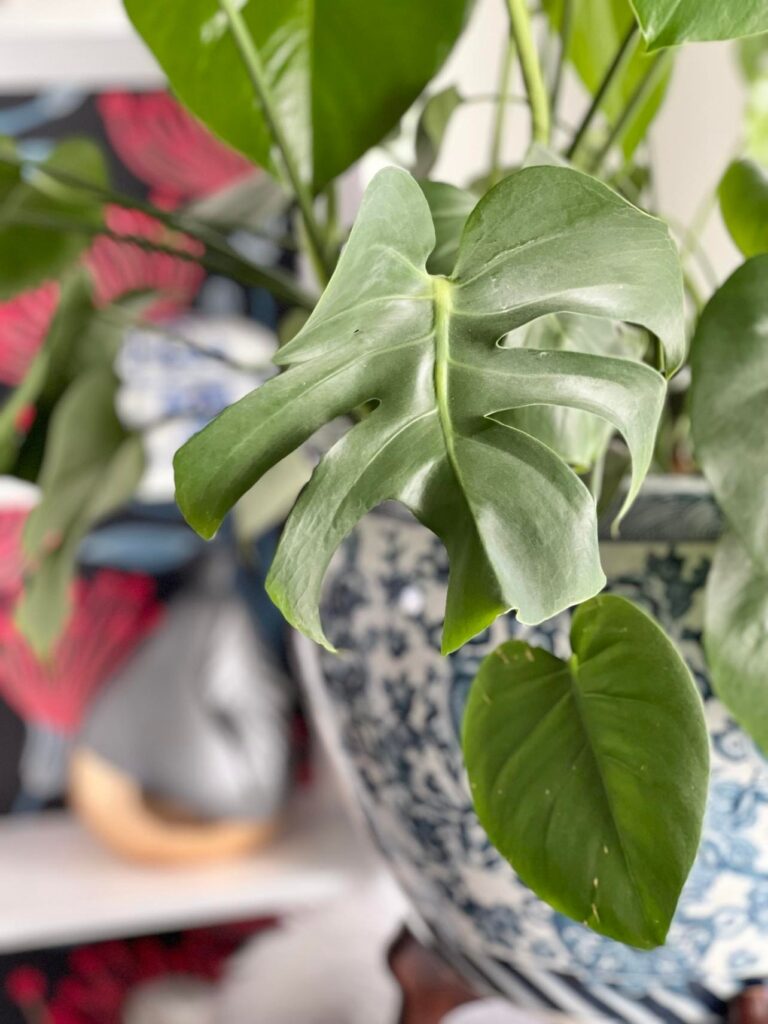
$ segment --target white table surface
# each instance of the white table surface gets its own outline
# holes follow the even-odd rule
[[[283,833],[267,848],[244,859],[211,865],[179,868],[155,868],[124,862],[106,850],[66,811],[14,816],[0,820],[0,953],[218,923],[279,914],[321,904],[344,893],[346,887],[380,869],[371,849],[338,805],[309,792],[298,795],[291,807]]]

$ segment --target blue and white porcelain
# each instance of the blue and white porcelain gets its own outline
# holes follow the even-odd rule
[[[556,1008],[578,1019],[606,1018],[636,1023],[723,1020],[724,1002],[748,980],[768,977],[768,763],[711,692],[701,642],[704,587],[721,521],[714,502],[700,481],[651,481],[624,524],[621,541],[604,541],[601,551],[610,591],[627,596],[656,616],[688,661],[704,699],[712,751],[710,798],[700,853],[682,897],[666,946],[651,952],[637,951],[597,935],[551,909],[528,890],[489,843],[473,812],[458,739],[467,690],[482,658],[507,636],[522,637],[562,655],[568,653],[568,613],[532,629],[507,616],[447,660],[438,651],[448,567],[442,544],[399,508],[385,506],[366,517],[330,567],[323,622],[342,655],[319,654],[326,684],[323,705],[354,773],[360,800],[379,846],[439,944],[469,965],[498,992],[523,1005]]]

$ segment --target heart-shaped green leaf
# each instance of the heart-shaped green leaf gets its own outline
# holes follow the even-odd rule
[[[591,94],[596,93],[634,21],[635,16],[628,0],[568,0],[571,6],[570,14],[571,24],[568,51],[568,58]],[[624,112],[653,63],[642,45],[637,46],[627,62],[622,75],[604,98],[602,109],[611,124],[615,123]],[[644,137],[663,101],[671,75],[671,65],[648,95],[639,105],[622,137],[622,147],[626,157],[630,157]],[[553,25],[560,29],[565,0],[544,0],[544,7]]]
[[[689,41],[727,40],[768,31],[768,6],[764,0],[631,0],[650,50],[677,45]]]
[[[388,0],[384,3],[363,3],[353,0],[242,0],[236,4],[261,63],[274,110],[292,147],[302,177],[318,189],[339,174],[390,131],[440,67],[462,29],[469,0]],[[217,135],[260,165],[272,170],[272,136],[229,27],[223,3],[211,0],[123,0],[130,18],[153,52],[181,100]]]
[[[705,632],[705,645],[714,690],[736,719],[761,747],[768,754],[768,571],[755,563],[734,534],[727,534],[719,544],[707,584]]]
[[[736,271],[714,296],[703,313],[692,346],[691,420],[696,456],[732,526],[754,559],[768,569],[768,387],[768,254],[752,258]]]
[[[740,159],[731,163],[719,185],[718,193],[723,219],[734,242],[745,256],[749,257],[768,252],[768,173],[752,160]]]
[[[430,209],[418,184],[405,171],[385,170],[373,180],[331,283],[301,333],[279,351],[279,361],[289,369],[226,411],[182,448],[175,458],[178,503],[192,526],[211,537],[229,508],[268,469],[328,421],[373,401],[378,406],[326,454],[290,516],[268,582],[269,592],[288,620],[318,642],[326,643],[317,610],[322,581],[332,553],[364,513],[387,498],[400,500],[447,545],[451,566],[443,644],[446,652],[458,647],[510,607],[526,622],[537,622],[597,592],[604,584],[597,551],[594,503],[583,484],[553,452],[531,436],[500,423],[493,414],[542,402],[576,408],[602,416],[624,435],[634,458],[631,502],[648,468],[665,390],[662,377],[650,367],[625,360],[569,352],[502,349],[495,342],[509,331],[553,311],[579,312],[642,324],[659,338],[672,368],[683,358],[682,288],[677,257],[666,228],[590,177],[566,168],[534,167],[507,178],[480,201],[467,222],[452,278],[430,276],[425,267],[436,242]]]
[[[611,937],[641,948],[653,948],[664,940],[698,846],[706,798],[708,775],[708,739],[701,701],[687,667],[658,624],[624,598],[605,594],[576,609],[571,628],[572,657],[568,663],[519,641],[509,641],[484,660],[472,687],[464,718],[463,746],[475,807],[489,838],[530,888],[558,910]]]

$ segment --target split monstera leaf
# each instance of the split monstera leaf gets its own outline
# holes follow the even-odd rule
[[[467,219],[452,277],[430,275],[426,268],[436,240],[431,212],[420,186],[404,171],[385,169],[371,184],[333,279],[303,330],[278,353],[285,372],[224,412],[176,455],[177,499],[188,520],[203,536],[212,537],[228,510],[267,470],[327,422],[372,401],[377,406],[325,455],[289,518],[267,583],[270,594],[289,622],[326,647],[318,607],[323,577],[336,547],[368,510],[387,499],[398,499],[445,542],[451,565],[442,650],[455,650],[512,607],[523,622],[536,623],[599,592],[605,583],[598,555],[595,505],[586,486],[553,451],[529,434],[500,422],[496,414],[533,405],[567,406],[601,416],[623,434],[634,460],[629,504],[648,470],[665,391],[665,379],[656,369],[629,360],[564,351],[505,349],[496,344],[507,332],[551,312],[581,313],[639,324],[657,336],[668,372],[679,366],[685,354],[681,276],[674,247],[662,222],[643,214],[596,180],[566,168],[532,167],[506,179],[482,199]]]

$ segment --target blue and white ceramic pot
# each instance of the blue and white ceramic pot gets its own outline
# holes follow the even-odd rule
[[[619,945],[554,912],[527,889],[489,843],[473,812],[459,744],[460,723],[470,683],[482,658],[507,636],[523,637],[560,655],[568,655],[568,614],[531,629],[507,616],[447,660],[438,653],[448,568],[441,543],[399,508],[386,506],[369,515],[345,545],[330,570],[324,610],[325,627],[342,656],[320,655],[326,688],[316,712],[328,719],[354,775],[359,796],[378,844],[439,944],[469,965],[495,989],[519,1004],[561,1010],[578,1019],[606,1018],[634,1023],[723,1020],[724,1002],[748,980],[768,977],[768,763],[711,693],[701,643],[704,586],[720,524],[718,510],[705,488],[693,479],[676,482],[651,480],[622,527],[622,539],[601,545],[609,590],[632,599],[655,616],[687,659],[705,701],[712,751],[711,791],[702,844],[665,947],[646,953]]]

